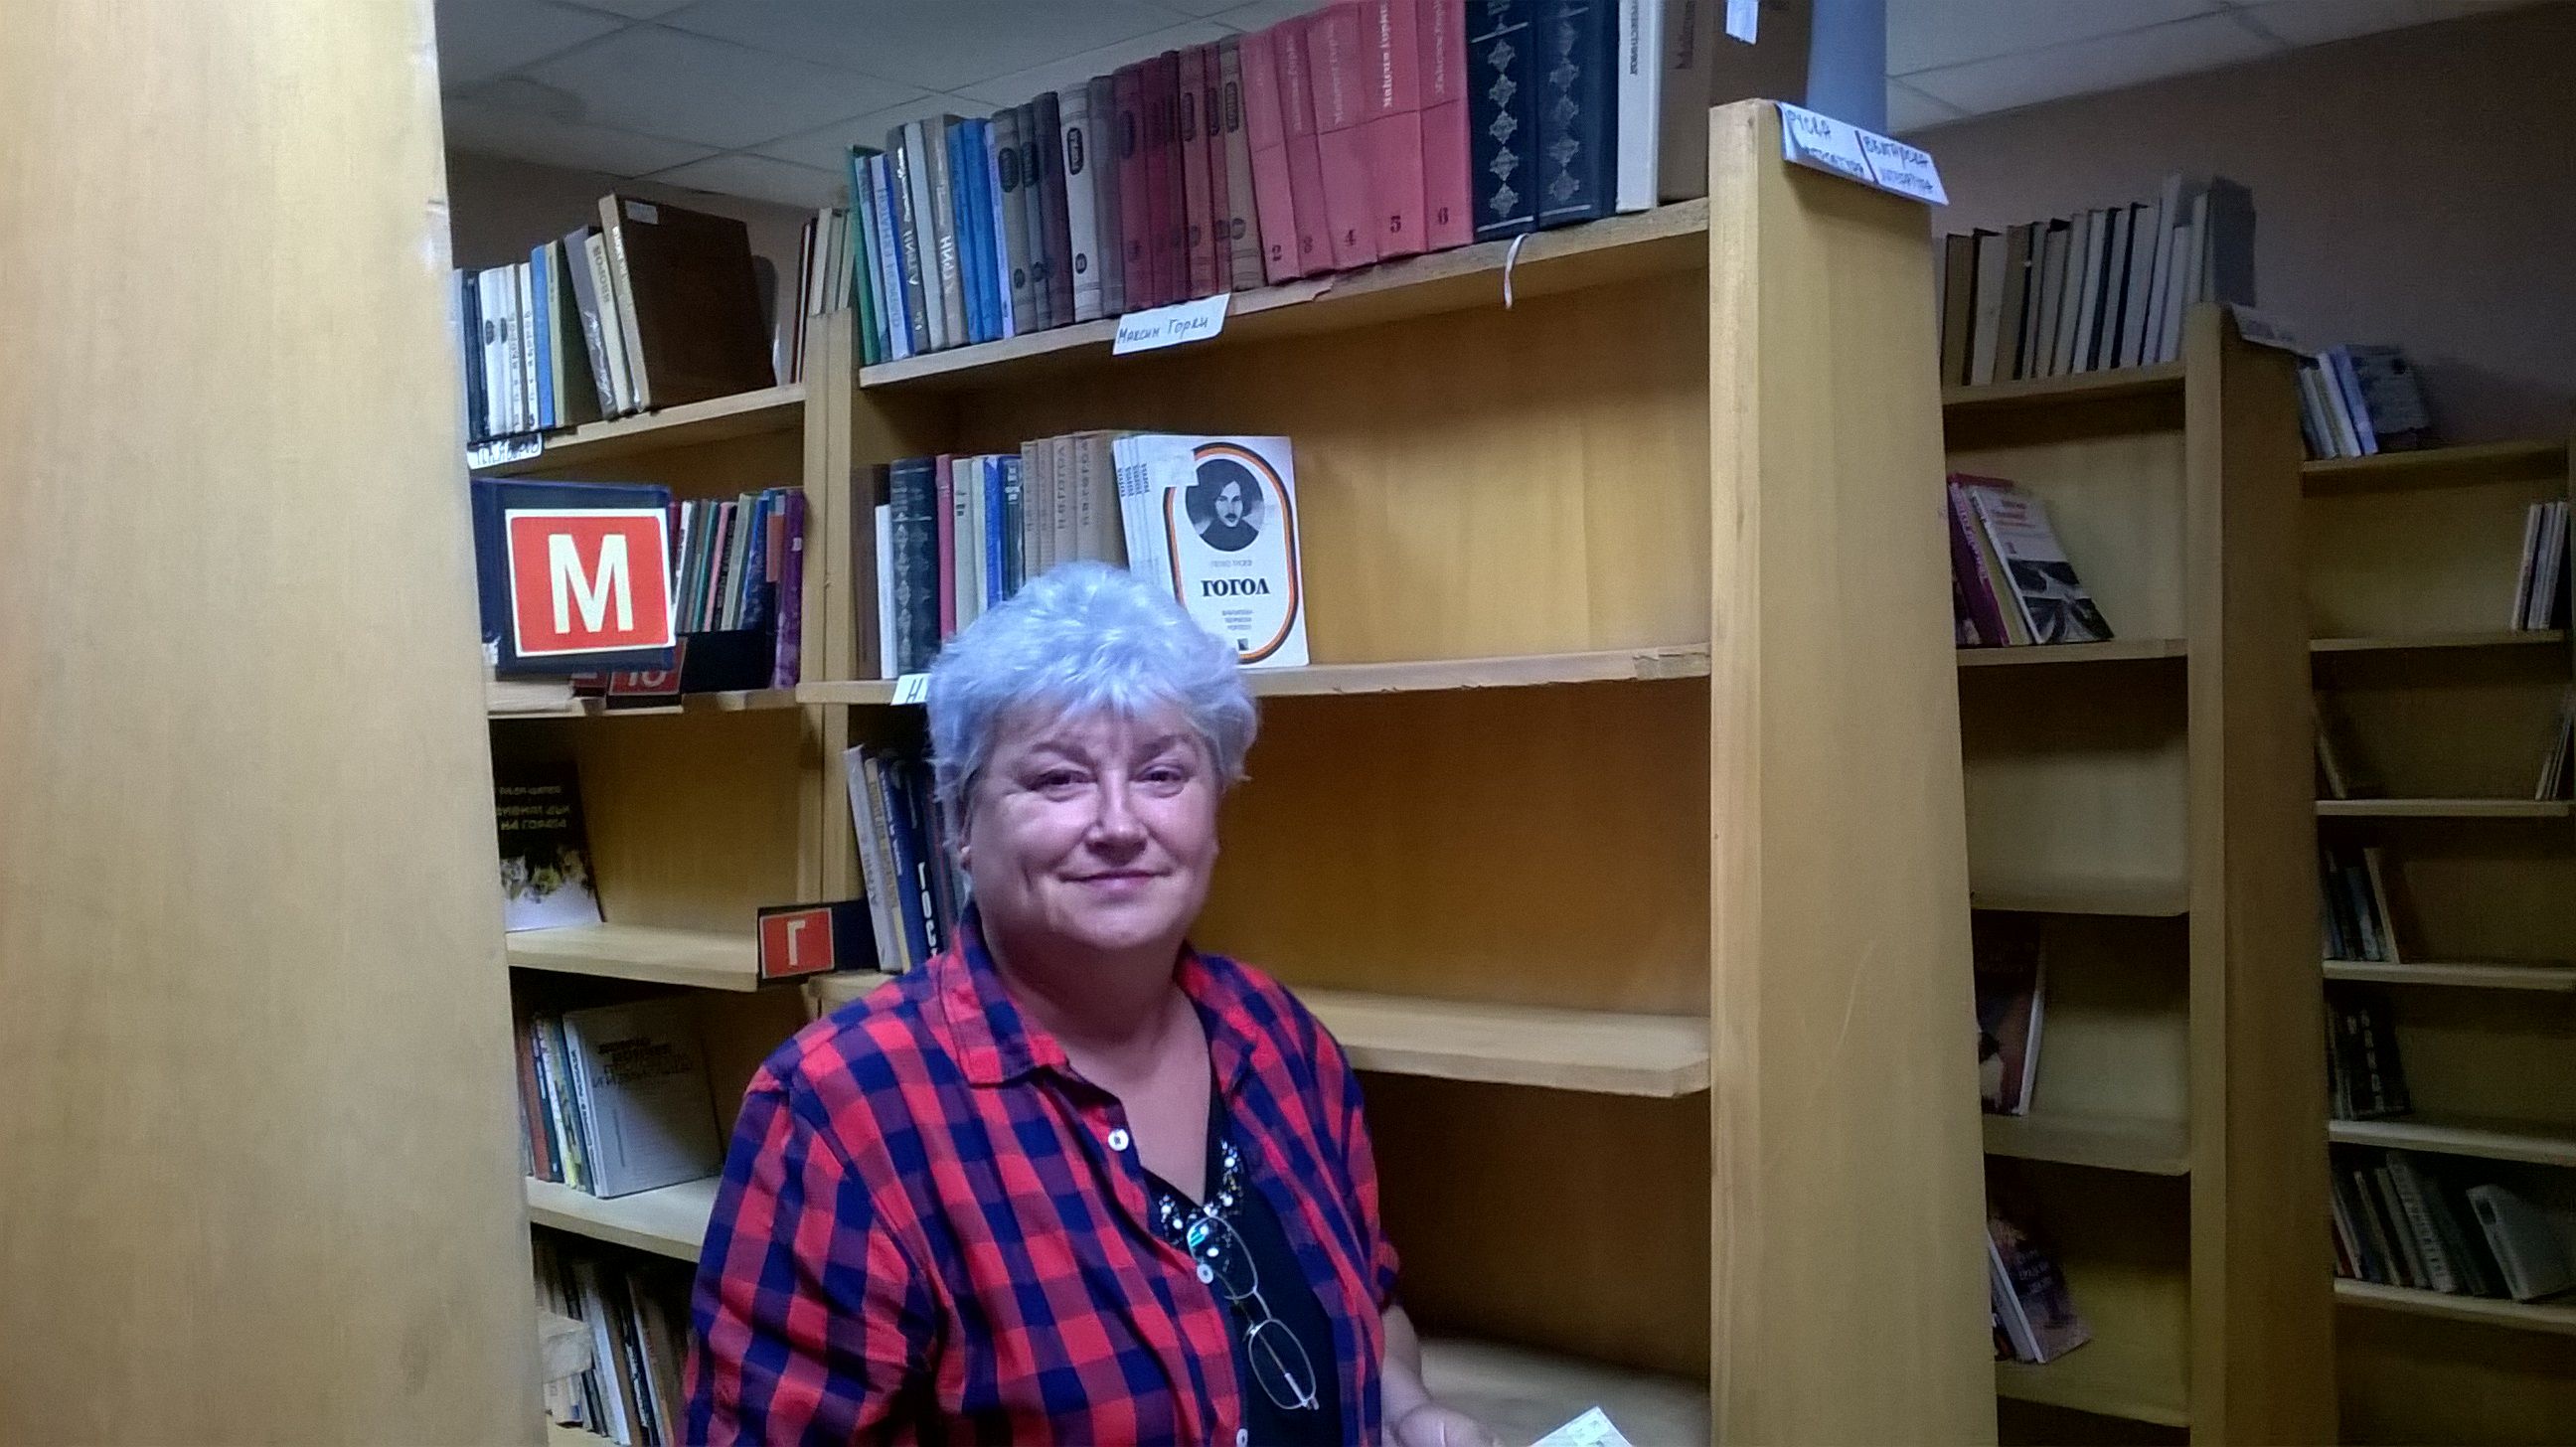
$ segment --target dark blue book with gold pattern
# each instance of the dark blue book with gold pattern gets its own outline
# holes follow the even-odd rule
[[[1537,226],[1545,228],[1606,216],[1613,210],[1616,148],[1615,72],[1617,48],[1617,11],[1613,0],[1536,0],[1534,23],[1538,44],[1534,64],[1537,95]]]
[[[1525,233],[1536,226],[1537,198],[1535,60],[1538,46],[1533,20],[1538,7],[1536,0],[1470,0],[1467,18],[1468,94],[1471,158],[1472,235],[1479,241]]]

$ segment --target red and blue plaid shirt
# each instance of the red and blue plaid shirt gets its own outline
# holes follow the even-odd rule
[[[1240,1442],[1244,1412],[1224,1303],[1149,1226],[1147,1180],[1117,1099],[1080,1078],[1057,1041],[1021,1013],[1003,988],[970,915],[952,951],[797,1034],[754,1077],[743,1104],[703,1251],[694,1298],[687,1441]],[[1281,985],[1226,958],[1184,952],[1176,980],[1200,1012],[1230,1133],[1271,1202],[1331,1324],[1347,1442],[1379,1437],[1382,1310],[1391,1302],[1397,1260],[1380,1227],[1375,1170],[1357,1080],[1336,1041]]]

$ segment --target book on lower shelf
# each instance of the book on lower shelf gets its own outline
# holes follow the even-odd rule
[[[505,932],[600,923],[602,917],[592,879],[576,767],[570,762],[512,762],[495,759],[493,769]]]
[[[536,1309],[580,1322],[590,1337],[590,1365],[581,1372],[544,1382],[544,1407],[551,1423],[589,1431],[623,1447],[668,1447],[685,1439],[685,1371],[692,1272],[684,1265],[630,1254],[591,1249],[539,1233],[531,1245]]]
[[[2387,451],[2419,449],[2433,444],[2431,420],[2417,375],[2398,347],[2341,345],[2300,358],[2297,381],[2302,435],[2311,459],[2364,457]]]
[[[2061,1265],[2052,1250],[2025,1223],[1990,1201],[1987,1219],[1987,1253],[1990,1287],[1990,1310],[1994,1321],[1996,1359],[2049,1364],[2090,1341],[2090,1330],[2076,1306]]]
[[[678,999],[663,998],[558,1012],[522,1011],[515,1023],[522,1121],[521,1155],[526,1175],[607,1199],[710,1176],[721,1166],[722,1143],[717,1132],[703,1051],[685,1006]]]
[[[2352,847],[2328,844],[2319,846],[2321,922],[2326,958],[2346,961],[2402,963],[2403,959],[2390,901],[2383,850],[2376,846]]]
[[[2044,919],[2030,915],[1986,913],[1972,919],[1973,953],[1981,1101],[1988,1113],[2018,1116],[2029,1113],[2038,1063],[2044,1000]]]
[[[2384,783],[2363,754],[2349,720],[2333,695],[2321,689],[2311,691],[2317,794],[2322,799],[2348,799],[2378,797],[2385,793]]]
[[[2450,1295],[2530,1301],[2561,1294],[2576,1284],[2565,1243],[2545,1212],[2516,1192],[2496,1182],[2463,1183],[2455,1167],[2405,1150],[2335,1147],[2330,1219],[2339,1277]]]
[[[949,844],[947,822],[937,804],[928,760],[908,751],[862,746],[848,749],[843,756],[846,791],[880,969],[893,974],[921,966],[948,946],[965,896],[965,880]]]
[[[2030,491],[2000,479],[1953,473],[1947,481],[1947,512],[1953,572],[1954,634],[1961,647],[2103,642],[2113,638],[2112,629],[2082,583],[2052,529],[2044,503]]]
[[[2327,1067],[2331,1118],[2341,1120],[2381,1119],[2410,1113],[2414,1107],[2399,1052],[2393,1005],[2385,992],[2350,983],[2334,982],[2326,986]]]
[[[2562,499],[2531,504],[2528,508],[2511,621],[2514,630],[2546,630],[2566,625],[2569,614],[2568,566],[2569,504]]]
[[[2571,685],[2561,693],[2559,712],[2553,725],[2551,739],[2545,750],[2540,774],[2533,797],[2537,801],[2565,800],[2570,797],[2571,776],[2576,773],[2576,746],[2576,685]]]

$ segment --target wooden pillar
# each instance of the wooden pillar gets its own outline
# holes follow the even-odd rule
[[[453,353],[446,332],[447,232],[430,5],[412,0],[62,0],[14,7],[0,57],[0,303],[11,337],[0,394],[0,759],[0,1441],[535,1441],[541,1428],[527,1242],[513,1154],[510,1054]]]

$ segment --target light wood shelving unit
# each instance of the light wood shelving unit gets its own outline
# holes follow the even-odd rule
[[[1946,392],[1948,468],[2011,479],[2035,493],[2117,636],[2107,645],[1959,650],[1957,675],[1965,758],[1970,887],[1978,910],[2045,914],[2046,1014],[2030,1116],[1986,1119],[1985,1148],[2002,1197],[2054,1242],[2093,1340],[2048,1366],[1996,1365],[2006,1440],[2183,1436],[2199,1442],[2327,1440],[2333,1431],[2329,1290],[2319,1266],[2326,1195],[2319,1001],[2306,970],[2317,949],[2298,580],[2295,398],[2290,357],[2244,343],[2216,307],[2191,315],[2180,363]],[[2091,660],[2078,669],[1996,667],[2021,655]]]
[[[2330,840],[2382,848],[2402,963],[2325,960],[2328,988],[2377,988],[2386,995],[2415,1112],[2392,1119],[2328,1123],[2337,1151],[2396,1147],[2455,1185],[2500,1181],[2552,1214],[2570,1250],[2576,1250],[2576,1017],[2576,843],[2567,802],[2530,799],[2573,658],[2568,630],[2507,631],[2526,506],[2571,495],[2568,444],[2557,439],[2458,446],[2305,464],[2302,480],[2314,685],[2344,719],[2351,745],[2391,797],[2319,802],[2320,827]],[[2347,1441],[2547,1441],[2576,1417],[2576,1303],[2487,1300],[2338,1279],[2337,1355]]]

